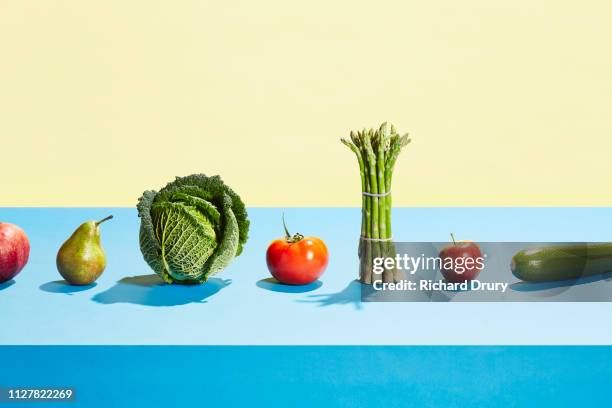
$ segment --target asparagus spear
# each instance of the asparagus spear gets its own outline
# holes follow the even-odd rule
[[[367,156],[363,139],[365,135],[361,132],[357,132],[357,134],[352,133],[352,140],[355,145],[358,149],[361,155],[364,165],[363,169],[360,168],[362,178],[365,179],[365,189],[362,185],[362,192],[370,192],[370,181],[368,175],[368,166],[366,162]],[[362,214],[365,209],[365,232],[364,237],[371,237],[371,224],[370,220],[371,214],[371,202],[370,197],[362,194]],[[365,207],[363,207],[363,202],[365,202]]]
[[[378,184],[376,174],[376,156],[372,144],[373,132],[371,129],[364,138],[363,138],[367,154],[368,168],[370,184],[370,193],[374,193],[378,192]],[[371,216],[371,235],[369,238],[380,239],[379,228],[379,206],[378,197],[371,196],[371,207],[372,211]]]
[[[359,165],[361,181],[361,187],[363,192],[369,191],[369,179],[367,173],[366,165],[364,162],[365,153],[363,150],[362,135],[351,132],[351,142],[345,139],[341,139],[342,143],[351,149],[355,153]],[[370,223],[370,197],[362,194],[362,214],[361,237],[369,237],[371,232]],[[360,280],[366,283],[371,283],[372,267],[370,261],[360,262]],[[360,238],[359,247],[359,257],[363,260],[368,260],[371,256],[371,243]]]
[[[359,149],[353,142],[343,138],[342,137],[341,142],[351,149],[355,154],[357,158],[360,171],[362,192],[366,190],[366,185],[364,169],[364,163]],[[361,232],[362,236],[366,236],[367,233],[366,228],[367,223],[366,204],[366,196],[362,194],[362,221]],[[354,132],[351,132],[351,141],[354,137]]]
[[[387,191],[385,187],[386,186],[385,179],[385,147],[387,135],[386,136],[387,128],[387,124],[383,123],[377,133],[377,168],[378,194],[385,194]],[[388,238],[386,226],[387,226],[386,217],[386,196],[381,196],[379,199],[380,206],[379,215],[379,232],[380,238]]]
[[[395,164],[402,148],[411,142],[407,133],[400,137],[393,128],[393,135],[391,136],[388,159],[385,164],[385,182],[390,190]],[[392,199],[390,194],[386,201],[387,223],[387,231],[390,237],[392,235],[391,225],[390,218],[391,220]]]

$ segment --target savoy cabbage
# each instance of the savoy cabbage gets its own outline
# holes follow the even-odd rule
[[[144,258],[151,268],[168,283],[196,284],[205,282],[208,278],[222,270],[237,256],[241,253],[248,236],[249,222],[245,206],[240,197],[217,176],[208,177],[202,173],[185,177],[178,177],[159,191],[145,191],[139,201],[137,208],[141,219],[140,234],[140,245]]]

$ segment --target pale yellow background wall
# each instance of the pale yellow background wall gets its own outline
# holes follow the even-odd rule
[[[396,206],[483,205],[612,205],[612,2],[604,1],[513,0],[375,1],[258,1],[0,0],[0,206],[132,206],[144,189],[158,188],[176,176],[197,172],[220,174],[252,206],[359,206],[358,170],[352,154],[337,140],[351,129],[377,125],[387,119],[413,135],[413,142],[400,159],[394,182]]]

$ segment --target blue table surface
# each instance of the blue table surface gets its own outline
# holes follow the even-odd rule
[[[356,346],[325,347],[163,346],[46,346],[30,347],[0,346],[0,387],[73,387],[76,401],[63,403],[0,404],[0,406],[134,407],[439,407],[544,407],[609,406],[612,395],[609,379],[612,372],[612,347],[451,347],[378,347]]]
[[[139,218],[132,208],[0,208],[0,220],[20,225],[28,234],[32,246],[30,262],[15,280],[0,285],[1,345],[8,345],[288,345],[541,344],[612,344],[612,328],[607,318],[612,311],[611,303],[360,303],[360,285],[354,281],[358,268],[356,250],[361,214],[357,208],[293,208],[284,210],[290,230],[324,238],[330,250],[330,265],[319,283],[304,287],[290,287],[269,283],[264,251],[271,240],[282,235],[281,208],[249,208],[250,238],[243,254],[224,271],[204,285],[191,287],[162,285],[143,260],[138,245]],[[482,241],[612,241],[612,208],[403,208],[393,210],[394,234],[397,241],[445,241],[452,230],[458,238]],[[86,220],[101,218],[112,213],[116,218],[104,224],[101,233],[109,261],[106,271],[94,287],[73,287],[63,284],[55,266],[56,250],[79,224]]]

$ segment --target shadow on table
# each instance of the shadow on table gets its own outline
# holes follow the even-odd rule
[[[165,283],[158,275],[153,274],[122,278],[111,288],[101,293],[95,295],[92,299],[95,302],[103,304],[129,303],[133,304],[159,307],[184,305],[192,303],[206,303],[206,299],[214,295],[221,290],[231,284],[231,280],[227,280],[215,278],[210,279],[205,283],[201,285],[170,285]]]
[[[341,305],[352,304],[356,310],[361,310],[363,306],[361,301],[362,289],[367,289],[371,287],[368,285],[362,285],[358,280],[354,280],[345,288],[341,291],[336,293],[322,294],[315,294],[307,296],[307,299],[297,300],[301,303],[307,303],[316,305],[320,307],[335,305]]]
[[[15,284],[15,281],[13,279],[0,283],[0,291],[6,289]]]
[[[312,283],[305,285],[290,285],[284,284],[273,278],[260,279],[256,284],[260,288],[274,292],[291,293],[304,293],[314,291],[322,286],[322,282],[318,280]]]
[[[40,290],[51,293],[60,293],[70,295],[74,293],[85,291],[94,287],[98,284],[94,283],[87,285],[70,285],[67,281],[63,280],[58,280],[56,281],[51,281],[41,285],[39,288]]]
[[[612,272],[574,279],[560,281],[544,282],[517,282],[510,285],[511,289],[518,292],[535,292],[546,291],[550,295],[555,295],[563,292],[574,286],[587,284],[600,281],[612,281]]]

